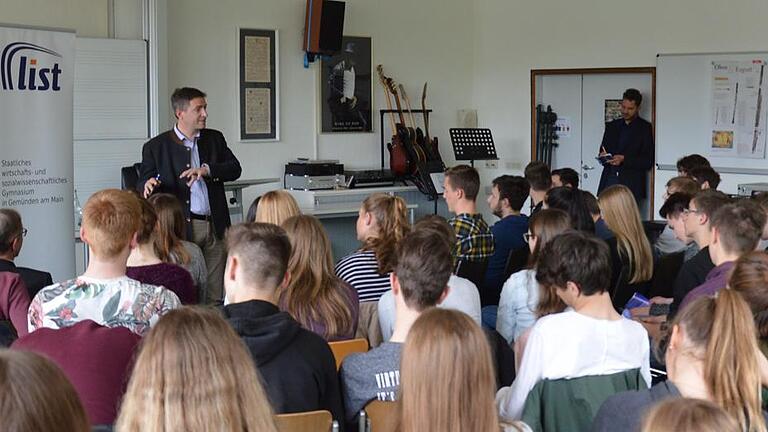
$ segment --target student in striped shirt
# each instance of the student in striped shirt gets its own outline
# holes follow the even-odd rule
[[[362,204],[356,224],[357,239],[362,243],[360,249],[341,259],[335,267],[336,275],[345,282],[354,287],[360,300],[359,321],[356,337],[367,338],[371,347],[377,346],[382,342],[381,331],[378,321],[377,308],[379,297],[391,288],[389,276],[394,267],[396,259],[396,246],[410,229],[408,221],[406,203],[402,198],[381,193],[371,194]]]

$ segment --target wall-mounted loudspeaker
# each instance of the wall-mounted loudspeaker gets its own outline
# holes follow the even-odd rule
[[[341,1],[323,0],[307,0],[303,49],[309,54],[314,54],[331,55],[341,50],[344,21],[345,7],[345,2]]]

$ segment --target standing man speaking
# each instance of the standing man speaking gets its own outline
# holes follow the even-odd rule
[[[223,278],[226,255],[222,239],[225,231],[231,223],[224,190],[224,182],[237,180],[241,174],[240,163],[228,147],[222,132],[206,128],[207,110],[206,94],[195,88],[184,87],[175,90],[170,99],[177,121],[173,129],[157,136],[144,144],[138,189],[142,190],[145,198],[154,193],[171,193],[180,200],[187,223],[187,237],[202,249],[208,270],[208,302],[216,302],[223,298]]]
[[[598,190],[598,194],[610,185],[621,184],[629,188],[640,206],[642,200],[646,198],[647,192],[647,172],[652,168],[654,160],[654,147],[652,127],[649,122],[639,117],[639,111],[642,100],[642,96],[637,89],[627,89],[623,94],[621,105],[622,118],[606,123],[605,130],[599,154],[603,168]]]

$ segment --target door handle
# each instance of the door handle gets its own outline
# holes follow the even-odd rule
[[[594,170],[595,168],[596,167],[585,165],[587,164],[583,164],[581,168],[586,171],[587,170]]]

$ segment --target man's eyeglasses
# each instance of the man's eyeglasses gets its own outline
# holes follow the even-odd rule
[[[532,233],[528,232],[523,234],[523,238],[526,243],[530,243],[531,238],[535,238],[535,237]]]
[[[700,210],[687,208],[683,210],[683,214],[686,216],[692,213],[699,213],[699,211]]]
[[[28,232],[28,229],[27,228],[23,228],[20,234],[22,238],[23,237],[27,237],[26,236]]]

